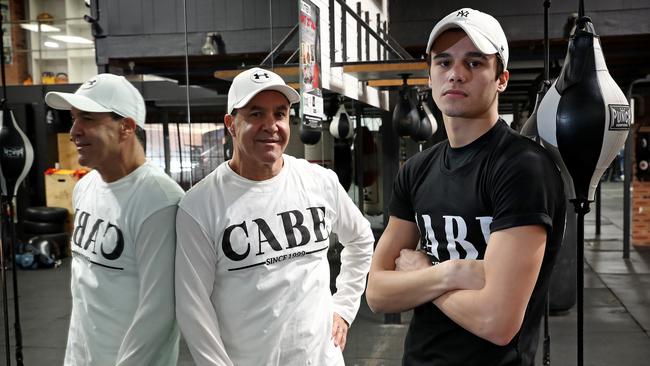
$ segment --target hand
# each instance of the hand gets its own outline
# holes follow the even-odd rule
[[[396,271],[408,272],[409,271],[414,271],[432,266],[431,260],[429,258],[424,252],[416,250],[407,249],[403,249],[400,251],[400,255],[395,261]]]
[[[339,347],[343,351],[346,345],[347,333],[349,328],[349,324],[337,313],[333,313],[332,336],[333,341],[334,339],[334,344]]]

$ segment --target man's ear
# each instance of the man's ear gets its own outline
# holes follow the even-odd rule
[[[224,124],[227,129],[231,135],[232,136],[234,137],[235,136],[235,132],[234,125],[235,118],[234,116],[230,114],[226,114],[224,117]]]
[[[129,117],[126,117],[122,119],[121,124],[121,133],[124,134],[135,134],[135,132],[137,124],[133,118]]]
[[[508,84],[509,78],[509,72],[508,70],[504,70],[499,76],[497,80],[498,82],[497,89],[498,93],[500,93],[504,92]]]

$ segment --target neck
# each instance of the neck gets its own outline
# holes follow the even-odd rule
[[[127,143],[121,148],[117,157],[113,160],[109,162],[106,162],[105,166],[97,167],[96,169],[102,177],[105,183],[109,183],[114,182],[126,176],[145,163],[146,159],[144,150],[138,141],[131,143]]]
[[[284,164],[283,156],[272,163],[260,163],[258,164],[246,162],[239,158],[238,154],[235,152],[232,158],[228,163],[231,169],[236,173],[242,177],[250,180],[259,181],[270,179],[279,174]]]
[[[472,118],[452,117],[443,115],[443,119],[449,142],[452,148],[456,148],[468,145],[491,129],[496,123],[499,117],[498,113],[496,110],[492,113],[478,118]]]

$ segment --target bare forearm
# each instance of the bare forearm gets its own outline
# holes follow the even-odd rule
[[[446,278],[442,267],[436,266],[409,272],[401,272],[390,270],[374,271],[370,273],[366,295],[368,303],[373,312],[399,312],[410,309],[432,300],[443,294],[451,289]]]

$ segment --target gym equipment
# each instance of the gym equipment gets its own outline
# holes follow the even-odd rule
[[[352,149],[349,143],[342,140],[336,140],[334,146],[334,171],[337,175],[340,183],[346,192],[350,189],[353,177],[352,163],[353,159]]]
[[[341,99],[339,107],[336,113],[333,117],[329,127],[329,130],[332,136],[337,139],[349,139],[354,135],[354,130],[348,114],[346,110],[343,101]]]
[[[403,85],[400,87],[398,100],[393,111],[393,117],[392,121],[396,132],[400,137],[405,137],[411,135],[416,125],[420,123],[420,118],[417,105],[417,98],[415,90],[407,85],[407,81],[409,74],[401,74],[403,81]]]
[[[4,56],[4,33],[2,25],[2,17],[0,13],[0,67],[2,74],[2,83],[3,95],[1,103],[1,117],[2,125],[0,129],[0,181],[2,216],[2,239],[3,245],[0,245],[0,275],[2,282],[6,362],[7,366],[11,365],[7,293],[4,248],[6,243],[11,252],[12,260],[12,272],[15,320],[14,326],[16,349],[16,365],[23,366],[22,341],[22,333],[20,323],[19,301],[17,281],[15,244],[16,242],[13,199],[17,195],[18,188],[28,172],[33,162],[33,150],[31,144],[16,122],[12,111],[8,108]]]
[[[542,144],[551,152],[558,165],[564,164],[573,181],[574,191],[568,193],[578,215],[577,228],[577,278],[578,322],[577,357],[579,366],[583,366],[583,311],[584,215],[589,212],[589,203],[593,201],[596,188],[602,175],[623,145],[629,131],[631,119],[629,105],[623,93],[611,77],[608,72],[598,37],[590,18],[584,16],[583,0],[579,4],[579,18],[574,32],[569,41],[568,50],[560,76],[554,83],[541,101],[537,115],[537,127]]]
[[[303,121],[300,126],[300,131],[299,135],[302,142],[308,145],[315,145],[320,140],[322,132],[320,128],[316,128],[312,127]]]
[[[418,122],[414,125],[410,136],[412,140],[419,144],[422,144],[429,140],[433,134],[437,131],[437,124],[436,120],[427,104],[426,97],[424,96],[420,99],[418,107],[419,117]]]

